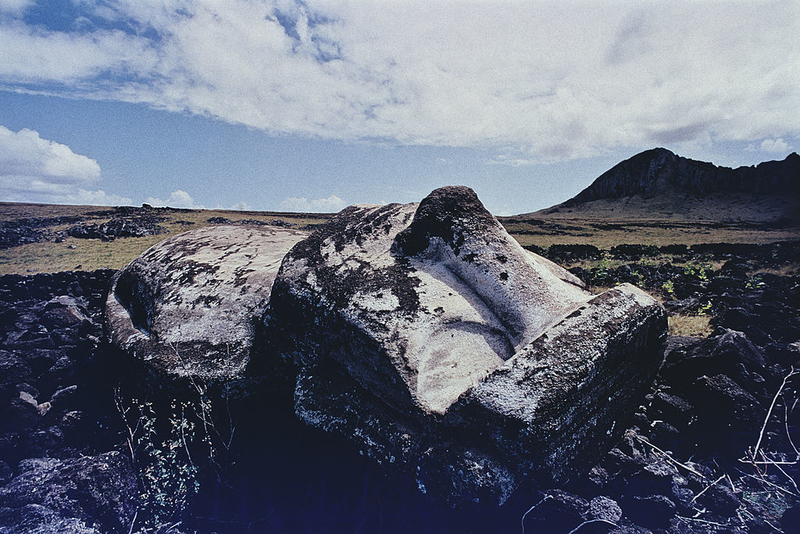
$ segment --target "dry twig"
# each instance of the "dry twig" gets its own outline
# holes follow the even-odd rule
[[[781,385],[772,400],[772,402],[766,416],[760,432],[758,440],[751,455],[751,459],[755,462],[758,457],[759,450],[761,446],[768,423],[778,399],[790,378],[800,373],[792,366],[790,372],[784,377]]]

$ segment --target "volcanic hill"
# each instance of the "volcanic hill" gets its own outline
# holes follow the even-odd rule
[[[682,157],[664,148],[656,148],[643,152],[623,161],[604,173],[579,194],[563,203],[535,213],[535,217],[572,218],[632,218],[751,222],[781,226],[800,220],[800,155],[794,152],[781,161],[770,161],[754,166],[733,169]]]

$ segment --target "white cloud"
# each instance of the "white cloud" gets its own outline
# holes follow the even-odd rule
[[[520,167],[533,165],[541,162],[540,160],[505,154],[499,154],[494,158],[486,161],[487,164],[494,165],[505,165],[515,167]]]
[[[13,15],[20,15],[29,7],[34,4],[34,0],[3,0],[0,4],[0,13],[7,13]]]
[[[111,205],[116,206],[132,204],[132,199],[114,194],[109,194],[102,190],[90,190],[80,189],[75,193],[68,194],[64,203],[82,205]]]
[[[2,200],[76,204],[98,204],[102,205],[130,203],[131,199],[88,188],[100,183],[102,170],[96,161],[86,156],[74,153],[67,145],[41,138],[37,131],[26,129],[14,132],[0,125],[0,188]]]
[[[144,103],[163,109],[202,114],[268,131],[347,140],[377,139],[409,144],[497,147],[501,153],[515,152],[517,160],[553,161],[586,156],[618,148],[730,140],[754,141],[800,134],[800,57],[795,38],[800,32],[800,4],[794,0],[755,2],[712,2],[676,1],[655,6],[628,2],[503,2],[393,1],[376,3],[317,0],[296,3],[288,0],[197,0],[123,0],[84,15],[124,21],[137,32],[100,30],[69,33],[33,28],[14,21],[0,23],[0,83],[7,87]]]
[[[200,209],[204,209],[204,205],[197,204],[188,192],[179,189],[171,192],[167,200],[151,197],[144,202],[154,207],[170,207],[177,208]]]
[[[307,212],[328,213],[341,211],[348,204],[336,195],[333,194],[326,198],[315,199],[310,201],[304,197],[288,197],[281,202],[280,207],[281,211],[300,212]]]
[[[791,148],[781,137],[776,139],[766,139],[761,143],[760,148],[763,151],[773,153],[787,153]]]
[[[240,211],[252,211],[253,209],[251,205],[243,201],[238,203],[237,203],[230,207],[230,209]]]

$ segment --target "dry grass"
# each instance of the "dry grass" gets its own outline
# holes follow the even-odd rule
[[[522,245],[535,245],[544,248],[554,244],[589,244],[607,250],[616,245],[625,244],[654,245],[716,243],[767,243],[798,239],[800,228],[771,229],[744,223],[712,223],[708,221],[628,219],[566,218],[562,215],[550,218],[535,216],[506,217],[499,220]],[[198,210],[160,211],[156,215],[169,217],[167,221],[159,223],[167,229],[167,234],[144,238],[122,238],[106,243],[95,240],[67,238],[62,244],[51,241],[31,244],[0,251],[0,274],[26,274],[76,269],[121,268],[153,244],[178,233],[208,225],[208,218],[222,217],[232,220],[253,219],[267,222],[279,220],[289,223],[295,228],[324,223],[331,215],[264,212],[247,212],[227,210]],[[81,216],[86,223],[107,221],[111,216],[97,213],[110,210],[106,207],[11,203],[0,203],[0,221],[11,221],[23,218],[71,216]],[[66,231],[72,224],[49,227],[49,231]]]
[[[710,316],[704,315],[673,315],[668,318],[669,332],[670,335],[678,336],[707,337],[711,335],[712,329],[710,326]]]
[[[499,220],[506,228],[523,246],[532,245],[546,248],[554,244],[574,245],[579,244],[590,244],[602,249],[608,249],[619,244],[632,244],[661,246],[680,244],[688,246],[707,243],[742,243],[763,244],[784,241],[797,240],[800,235],[800,227],[790,227],[777,229],[743,223],[720,224],[703,221],[638,220],[622,219],[580,219],[560,220],[505,218]]]
[[[268,222],[277,220],[291,224],[294,229],[324,223],[331,216],[324,214],[305,214],[266,212],[248,212],[228,210],[197,210],[159,211],[153,215],[167,217],[166,221],[159,223],[167,232],[159,235],[135,238],[119,238],[113,241],[105,242],[95,239],[79,239],[68,237],[60,244],[51,240],[0,250],[0,275],[11,274],[28,274],[74,270],[92,270],[102,268],[119,269],[153,245],[173,235],[210,225],[208,218],[221,217],[234,221],[247,219]],[[109,207],[11,203],[0,203],[0,221],[13,221],[18,219],[75,216],[81,217],[84,224],[108,221],[112,217],[98,212],[109,212]],[[66,231],[72,224],[48,226],[50,232]]]

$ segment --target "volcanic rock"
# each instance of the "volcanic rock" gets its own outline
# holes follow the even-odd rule
[[[295,412],[307,423],[348,437],[378,461],[398,462],[416,472],[420,488],[456,500],[504,502],[524,475],[535,473],[562,482],[589,468],[613,437],[633,398],[644,393],[660,364],[666,322],[663,309],[654,299],[627,284],[593,297],[571,273],[520,247],[467,187],[439,188],[419,204],[349,207],[288,253],[275,280],[265,321],[267,342],[278,349],[280,359],[293,365],[296,373]]]
[[[239,376],[248,363],[256,325],[269,299],[272,283],[284,254],[307,234],[298,231],[272,228],[251,228],[240,226],[217,226],[197,229],[173,237],[153,246],[117,273],[112,280],[106,305],[105,318],[110,339],[113,344],[154,369],[169,375],[224,379]]]
[[[136,481],[129,462],[118,452],[110,452],[95,456],[61,460],[53,458],[40,458],[23,460],[18,467],[19,474],[6,485],[0,488],[0,513],[4,524],[10,528],[7,532],[37,531],[46,532],[77,532],[94,531],[94,527],[103,532],[127,532],[135,512],[137,495]]]
[[[157,223],[163,221],[165,218],[149,215],[143,215],[136,217],[116,217],[106,222],[98,224],[80,224],[70,227],[67,231],[68,235],[74,238],[111,240],[118,237],[142,237],[163,234],[166,230]]]

